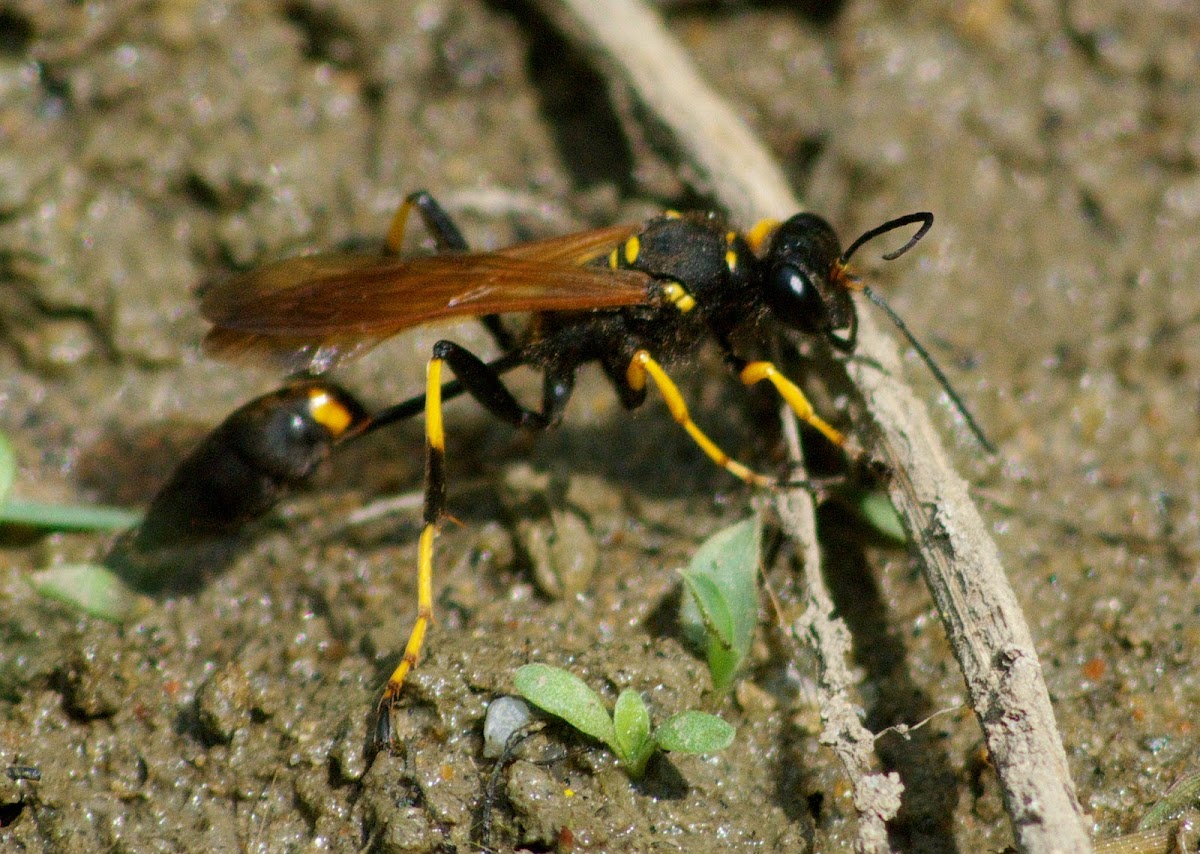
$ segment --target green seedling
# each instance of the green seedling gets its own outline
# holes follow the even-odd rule
[[[579,731],[607,745],[633,779],[639,779],[644,773],[648,761],[657,750],[702,754],[723,750],[731,744],[735,733],[734,728],[719,717],[696,711],[687,711],[671,716],[657,728],[652,728],[648,708],[638,692],[626,688],[617,698],[614,711],[610,714],[598,694],[577,677],[562,669],[540,664],[529,664],[518,669],[514,681],[517,691],[529,702],[546,712],[562,719]]]
[[[111,506],[62,504],[11,499],[0,506],[0,524],[11,524],[62,531],[115,531],[129,529],[140,523],[142,516],[139,512]]]
[[[717,532],[703,543],[682,575],[687,591],[681,605],[680,622],[686,638],[707,660],[715,691],[722,696],[731,689],[737,672],[749,652],[758,617],[758,597],[757,582],[762,531],[761,520],[756,516]]]
[[[41,596],[61,602],[87,614],[110,622],[119,623],[141,616],[150,606],[149,600],[132,589],[113,571],[100,564],[81,563],[59,565],[36,571],[27,576],[28,583]]]
[[[6,502],[15,480],[16,468],[15,454],[9,440],[4,434],[0,432],[0,505]]]
[[[137,615],[146,608],[146,600],[134,592],[109,568],[97,564],[64,564],[37,571],[27,577],[29,584],[39,595],[62,602],[91,615],[114,622],[121,622]],[[141,522],[141,514],[121,508],[92,505],[55,504],[14,499],[10,495],[16,476],[16,459],[9,439],[0,432],[0,525],[8,524],[67,531],[123,530]]]
[[[11,444],[5,435],[0,434],[0,524],[14,524],[56,530],[120,530],[133,527],[141,521],[141,513],[121,508],[97,505],[56,504],[15,499],[10,495],[16,476],[16,460]]]

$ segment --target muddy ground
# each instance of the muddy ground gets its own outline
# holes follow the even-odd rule
[[[103,555],[107,537],[6,532],[0,593],[0,763],[38,766],[41,783],[0,778],[0,840],[7,851],[468,851],[485,839],[497,850],[840,850],[854,836],[848,789],[807,702],[805,660],[765,628],[744,687],[718,710],[739,728],[735,748],[710,758],[670,756],[634,786],[604,751],[550,732],[501,776],[498,796],[484,797],[492,766],[480,757],[482,712],[524,662],[564,664],[612,697],[623,687],[643,691],[656,715],[712,706],[704,664],[681,646],[669,618],[680,594],[676,573],[706,534],[749,513],[751,493],[703,459],[655,401],[626,417],[599,376],[588,373],[560,431],[530,442],[457,401],[448,408],[451,523],[438,542],[437,623],[396,719],[398,750],[371,758],[365,751],[377,693],[403,646],[414,605],[417,502],[363,523],[351,514],[372,502],[420,491],[421,429],[414,423],[344,450],[313,491],[292,498],[241,543],[228,567],[193,592],[159,596],[141,619],[116,627],[37,597],[23,579],[36,566]],[[848,236],[909,210],[934,210],[936,228],[909,256],[886,266],[863,254],[864,271],[927,342],[1001,450],[987,459],[914,359],[910,378],[931,404],[993,530],[1036,637],[1079,795],[1101,836],[1127,831],[1172,781],[1198,767],[1200,340],[1200,98],[1195,87],[1200,20],[1194,3],[978,3],[848,3],[814,18],[783,3],[669,4],[669,23],[710,79],[769,143],[799,191]],[[441,197],[480,249],[703,203],[663,142],[526,6],[465,0],[60,2],[0,1],[0,423],[21,457],[17,494],[28,499],[144,504],[197,433],[280,379],[268,369],[232,368],[201,357],[197,283],[274,256],[380,237],[404,192],[423,186]],[[892,841],[900,851],[1002,850],[1011,834],[956,667],[918,573],[904,549],[871,546],[835,507],[822,514],[830,585],[854,634],[865,720],[874,731],[946,710],[908,740],[885,735],[879,752],[908,788]],[[702,424],[738,455],[767,468],[779,460],[769,404],[752,406],[710,358],[680,376]],[[554,599],[535,586],[520,533],[555,509],[582,519],[600,557],[578,595]],[[427,350],[445,328],[400,336],[338,376],[374,406],[417,392]],[[767,574],[788,607],[787,547]],[[487,338],[469,324],[449,333],[486,353]]]

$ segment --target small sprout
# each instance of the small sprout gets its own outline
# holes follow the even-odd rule
[[[620,694],[611,717],[599,696],[580,679],[567,671],[541,664],[522,666],[517,672],[514,681],[518,692],[534,705],[562,719],[578,730],[606,744],[634,779],[641,777],[651,756],[658,750],[701,754],[723,750],[731,744],[735,733],[734,728],[719,717],[696,711],[688,711],[671,717],[658,729],[652,728],[648,710],[640,693],[627,689]]]
[[[122,622],[140,615],[148,606],[147,599],[132,590],[114,573],[105,566],[93,564],[65,564],[37,571],[27,576],[30,585],[40,595],[67,604],[92,616],[112,622]]]
[[[91,505],[59,504],[11,499],[0,506],[0,524],[16,524],[56,530],[97,531],[125,530],[140,524],[142,513],[117,507]]]
[[[15,479],[16,465],[15,454],[6,435],[0,432],[0,505],[6,503]]]
[[[554,716],[562,718],[584,734],[610,745],[614,742],[616,737],[612,720],[600,697],[579,678],[562,669],[540,664],[529,664],[518,669],[514,681],[517,691],[531,703]]]
[[[669,717],[655,732],[655,737],[658,744],[664,750],[689,753],[701,753],[728,747],[732,742],[734,731],[732,727],[719,717],[701,712],[688,710]]]
[[[4,434],[0,433],[0,524],[16,524],[58,530],[119,530],[133,527],[141,521],[141,514],[127,509],[95,505],[64,505],[14,499],[10,497],[16,474],[16,459],[10,442]]]
[[[1200,818],[1197,809],[1200,805],[1200,773],[1194,773],[1175,781],[1142,818],[1134,833],[1096,841],[1095,850],[1104,854],[1159,854],[1159,852],[1196,851],[1197,828]]]
[[[686,570],[681,573],[689,594],[681,605],[680,620],[687,637],[707,658],[714,689],[722,696],[731,689],[737,671],[749,653],[758,616],[757,579],[761,539],[761,520],[756,516],[715,533],[701,545]]]
[[[62,602],[99,618],[115,622],[124,621],[142,612],[146,606],[146,600],[134,592],[111,570],[101,565],[89,564],[67,564],[50,567],[33,573],[27,577],[32,588],[41,595]],[[13,524],[60,530],[119,530],[133,527],[141,521],[141,514],[120,508],[92,505],[68,505],[11,499],[16,470],[16,460],[10,441],[0,432],[0,525]]]
[[[616,737],[616,743],[612,746],[618,757],[635,779],[640,778],[644,773],[645,767],[656,746],[652,733],[649,712],[639,692],[628,689],[621,692],[617,699],[613,714],[613,720]]]

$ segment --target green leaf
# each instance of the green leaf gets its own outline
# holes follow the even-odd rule
[[[717,532],[702,544],[687,569],[682,574],[689,593],[681,608],[680,617],[685,633],[694,641],[701,637],[699,647],[706,652],[715,690],[721,693],[728,691],[738,668],[749,652],[758,618],[757,580],[761,539],[761,520],[756,516]]]
[[[698,640],[699,649],[706,649],[708,639],[714,639],[722,646],[732,649],[734,644],[734,626],[727,599],[712,577],[706,574],[689,570],[681,573],[691,598],[684,601],[692,604],[698,617],[701,631]]]
[[[1180,816],[1184,812],[1200,804],[1200,772],[1182,778],[1173,783],[1161,799],[1153,805],[1140,821],[1137,829],[1141,831],[1150,829]]]
[[[65,505],[10,499],[15,479],[17,464],[11,443],[5,434],[0,433],[0,523],[16,524],[65,530],[113,530],[129,528],[140,523],[142,517],[140,513],[119,508],[90,505]]]
[[[141,522],[142,513],[122,508],[96,505],[57,504],[13,499],[0,504],[0,523],[17,524],[61,530],[121,530],[131,528]]]
[[[532,704],[551,714],[561,718],[581,732],[605,743],[615,749],[616,737],[612,718],[598,695],[579,678],[562,669],[540,664],[530,664],[519,668],[514,677],[515,689]]]
[[[689,753],[712,753],[729,747],[735,737],[735,729],[720,717],[696,711],[686,711],[673,716],[666,721],[654,732],[653,739],[662,750]]]
[[[105,566],[94,564],[65,564],[37,571],[27,576],[29,584],[40,595],[63,603],[96,617],[113,622],[122,622],[138,616],[149,607],[149,601],[128,587],[118,576]]]
[[[908,537],[900,517],[890,499],[885,493],[873,490],[867,491],[854,490],[847,498],[859,516],[870,526],[873,531],[892,543],[902,545],[908,542]]]
[[[653,744],[650,740],[651,727],[649,713],[639,692],[627,689],[618,696],[613,715],[615,734],[614,750],[623,763],[632,768],[645,753],[648,760],[648,754],[653,751]],[[644,767],[644,760],[640,764]]]
[[[6,435],[0,432],[0,505],[4,504],[11,490],[15,479],[16,467],[15,453]]]
[[[733,649],[728,649],[714,643],[710,645],[706,659],[709,668],[714,690],[720,696],[728,693],[732,687],[738,670],[743,660]]]

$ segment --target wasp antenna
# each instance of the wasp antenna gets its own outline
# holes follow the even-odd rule
[[[874,238],[886,233],[916,222],[922,223],[920,228],[905,245],[895,251],[882,256],[884,260],[894,260],[910,250],[918,241],[922,239],[932,226],[934,218],[932,212],[917,212],[893,219],[867,231],[854,241],[842,255],[841,260],[843,264],[847,262],[857,249]]]
[[[959,396],[953,388],[948,379],[929,353],[914,336],[901,318],[882,297],[868,287],[863,286],[863,292],[870,300],[884,311],[919,355],[945,392],[973,434],[984,449],[993,454],[997,453],[995,446],[990,442]],[[914,240],[910,241],[909,246],[927,229],[922,229]]]

